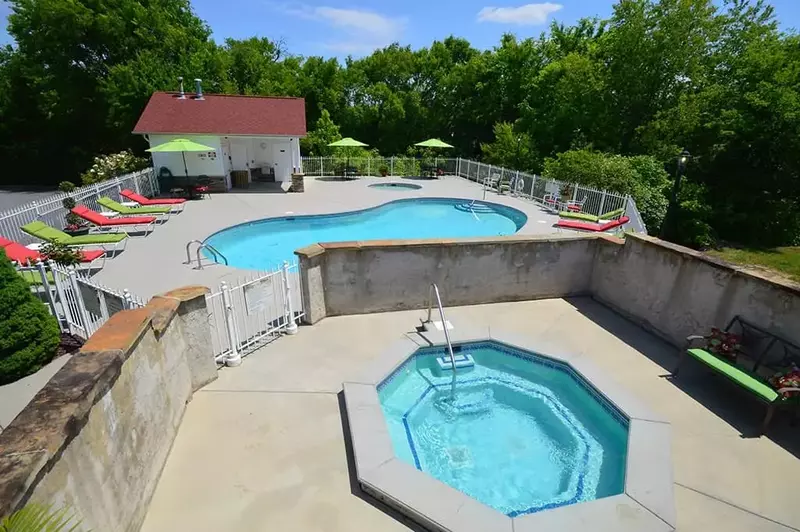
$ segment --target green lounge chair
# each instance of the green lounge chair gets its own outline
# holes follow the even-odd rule
[[[48,242],[61,243],[72,246],[98,246],[107,251],[122,251],[126,247],[128,235],[124,233],[99,233],[76,236],[69,235],[40,221],[35,221],[22,226],[21,230],[35,237]]]
[[[126,216],[137,215],[169,215],[171,211],[171,206],[151,206],[129,207],[123,205],[107,197],[100,197],[96,200],[98,204],[110,210]]]
[[[559,217],[599,223],[602,220],[608,220],[620,217],[624,212],[624,208],[613,210],[598,216],[585,213],[566,211],[559,212]]]

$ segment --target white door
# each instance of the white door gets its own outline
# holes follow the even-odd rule
[[[279,141],[273,145],[273,159],[274,161],[276,181],[287,181],[290,179],[291,167],[291,156],[290,145],[288,141],[283,142]]]
[[[231,150],[231,162],[233,170],[248,170],[248,157],[246,144],[233,141],[230,146]]]

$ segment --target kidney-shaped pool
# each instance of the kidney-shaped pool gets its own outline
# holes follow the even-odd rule
[[[526,224],[527,216],[517,209],[494,203],[452,198],[415,198],[393,201],[370,209],[323,215],[291,216],[265,219],[229,227],[212,235],[205,241],[225,256],[230,266],[249,269],[264,270],[276,268],[284,261],[292,259],[295,250],[314,243],[363,240],[477,237],[510,235],[520,230]],[[210,260],[215,258],[204,250]]]

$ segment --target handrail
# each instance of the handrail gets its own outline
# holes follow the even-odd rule
[[[455,384],[456,366],[454,358],[454,355],[447,327],[447,323],[440,297],[438,286],[434,283],[430,283],[428,298],[429,303],[428,308],[428,317],[427,322],[431,324],[431,319],[432,305],[433,301],[431,295],[435,294],[444,333],[452,366],[453,374],[452,391],[455,392]]]
[[[225,265],[229,265],[227,258],[212,245],[198,240],[191,240],[186,245],[187,260],[184,264],[191,264],[190,246],[194,243],[199,244],[196,251],[196,256],[198,269],[203,269],[203,268],[200,256],[200,251],[205,248],[209,250],[214,256],[215,262],[219,262],[218,257],[223,260]]]

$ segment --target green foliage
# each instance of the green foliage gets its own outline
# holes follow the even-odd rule
[[[77,188],[75,184],[69,181],[63,181],[58,184],[58,190],[65,193],[69,193],[74,191]]]
[[[33,502],[0,521],[0,532],[73,532],[79,530],[80,523],[75,517],[73,513],[66,508],[58,510],[50,506],[44,506]]]
[[[59,326],[55,318],[50,315],[45,305],[32,294],[27,283],[19,274],[3,252],[0,256],[0,384],[11,382],[34,372],[50,361],[55,354],[60,340]]]
[[[526,171],[534,171],[538,170],[539,163],[537,155],[533,149],[532,140],[529,134],[520,132],[515,132],[512,124],[505,122],[495,123],[494,130],[495,140],[490,143],[485,143],[480,146],[485,159],[488,163]]]
[[[147,159],[140,157],[136,157],[129,149],[121,152],[102,156],[95,157],[93,164],[81,177],[83,185],[93,184],[99,182],[128,173],[145,168],[149,163]]]
[[[546,158],[543,174],[545,177],[625,194],[631,195],[635,201],[649,232],[657,234],[666,213],[668,202],[666,195],[670,185],[669,178],[661,163],[649,156],[639,156],[629,157],[608,154],[588,149],[581,149],[559,153],[556,158]]]
[[[347,158],[348,152],[328,151],[325,141],[341,133],[365,141],[383,154],[404,154],[413,143],[436,136],[456,146],[447,156],[482,157],[488,162],[539,172],[544,160],[565,152],[594,149],[627,157],[650,156],[672,175],[677,153],[685,146],[694,156],[683,179],[692,197],[682,201],[676,237],[680,242],[704,242],[715,236],[740,241],[794,244],[800,242],[800,35],[779,32],[771,7],[761,0],[618,0],[608,20],[582,19],[572,25],[552,24],[547,33],[527,38],[504,35],[493,49],[480,51],[464,39],[449,37],[420,50],[394,44],[357,59],[339,60],[292,55],[281,42],[257,37],[215,44],[205,23],[193,14],[188,0],[10,0],[9,32],[19,46],[0,48],[0,155],[7,167],[6,179],[27,175],[46,158],[54,170],[40,174],[43,180],[81,174],[97,154],[144,149],[143,142],[129,134],[152,91],[176,89],[176,76],[203,78],[206,92],[304,96],[310,135],[303,143],[304,152]],[[664,215],[661,180],[637,162],[583,158],[596,166],[585,173],[611,181],[593,183],[599,187],[628,186],[653,227]]]
[[[319,119],[317,120],[315,129],[308,134],[308,136],[300,140],[300,145],[303,153],[312,156],[319,156],[326,157],[332,155],[335,151],[342,148],[329,147],[329,143],[342,139],[338,126],[332,120],[328,111],[323,109]]]
[[[61,243],[50,242],[41,247],[40,252],[47,260],[51,260],[63,266],[73,266],[81,263],[82,259],[82,254],[77,250]]]

